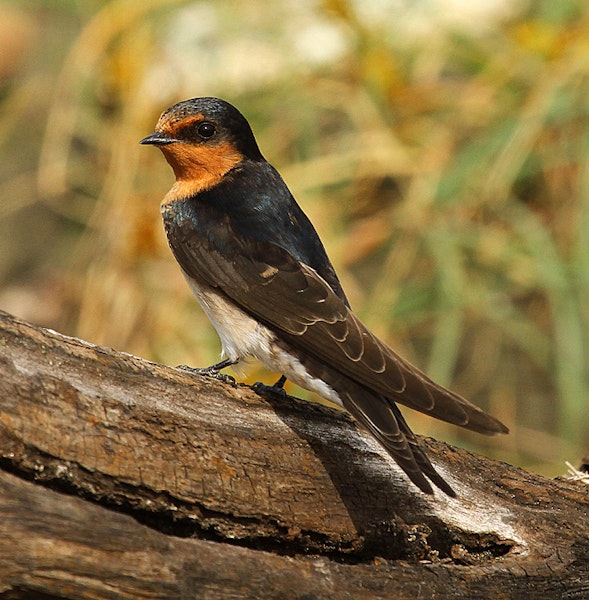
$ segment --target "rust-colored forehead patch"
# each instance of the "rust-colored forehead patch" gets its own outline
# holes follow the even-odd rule
[[[156,125],[155,130],[159,132],[167,133],[171,133],[177,130],[180,126],[184,127],[202,121],[206,120],[205,116],[201,113],[195,113],[190,111],[183,107],[182,107],[173,111],[165,111],[160,117]]]

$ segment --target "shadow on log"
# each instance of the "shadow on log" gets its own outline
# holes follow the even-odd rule
[[[581,482],[547,479],[433,440],[425,440],[431,458],[460,496],[454,500],[440,493],[428,498],[411,485],[379,446],[343,413],[291,399],[279,400],[259,396],[247,386],[233,387],[35,327],[0,312],[0,599],[263,598],[337,599],[388,598],[589,598],[589,488]]]

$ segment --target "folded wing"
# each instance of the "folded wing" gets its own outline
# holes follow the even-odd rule
[[[437,384],[387,346],[368,330],[322,278],[312,268],[297,261],[285,250],[274,244],[261,243],[256,240],[234,240],[230,260],[225,252],[195,235],[175,236],[171,243],[173,252],[184,271],[189,275],[218,288],[244,310],[278,333],[279,337],[293,347],[309,354],[351,380],[375,393],[442,420],[484,434],[507,433],[507,429],[503,424],[457,394]]]

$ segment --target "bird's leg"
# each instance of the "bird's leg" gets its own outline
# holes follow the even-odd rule
[[[186,365],[178,365],[177,368],[190,373],[204,375],[224,382],[234,386],[237,386],[235,379],[231,376],[220,372],[220,370],[235,364],[238,362],[227,358],[218,363],[204,368],[197,368]]]
[[[269,393],[273,395],[278,396],[281,398],[286,398],[286,392],[284,389],[284,385],[287,379],[285,375],[281,375],[281,377],[274,384],[269,386],[259,382],[254,383],[252,387],[255,391],[265,393]]]

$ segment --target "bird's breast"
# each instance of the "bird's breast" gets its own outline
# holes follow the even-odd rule
[[[249,356],[257,357],[269,353],[274,336],[269,330],[247,314],[221,292],[205,283],[199,282],[190,276],[184,273],[186,279],[203,310],[215,328],[221,340],[224,355],[232,361],[237,361]]]
[[[280,342],[276,334],[267,327],[246,313],[217,289],[197,281],[184,273],[187,281],[203,310],[215,328],[221,340],[223,355],[235,362],[250,357],[257,359],[270,369],[285,376],[296,384],[338,404],[342,404],[338,394],[325,382],[311,375],[304,363],[304,358],[300,356]]]

